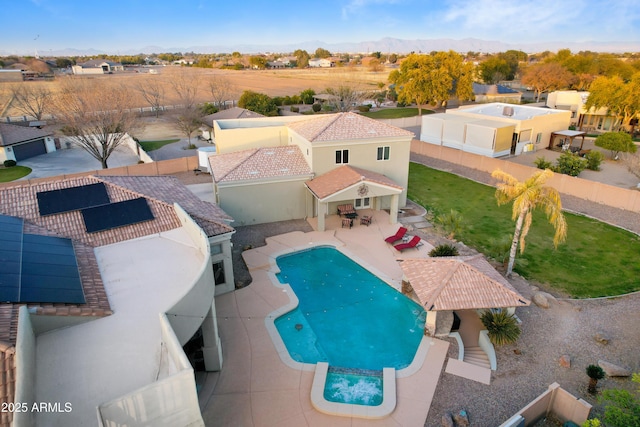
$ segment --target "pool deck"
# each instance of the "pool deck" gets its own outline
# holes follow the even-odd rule
[[[388,214],[383,211],[366,211],[360,213],[374,215],[371,226],[357,224],[351,229],[341,227],[341,220],[336,216],[327,217],[327,232],[294,232],[268,238],[265,246],[246,251],[242,254],[254,280],[251,285],[216,298],[216,307],[224,360],[222,372],[209,374],[200,394],[203,417],[207,426],[280,426],[421,426],[425,422],[446,356],[449,342],[425,337],[421,345],[426,351],[423,364],[414,364],[413,373],[398,371],[396,384],[397,406],[390,416],[377,420],[328,415],[315,410],[310,400],[315,365],[284,363],[268,331],[267,324],[269,315],[292,303],[287,289],[277,285],[274,274],[275,256],[319,245],[332,245],[396,288],[400,288],[402,272],[396,260],[400,258],[427,257],[431,246],[426,242],[420,248],[407,250],[401,254],[385,242],[384,238],[394,234],[400,224],[389,224]]]

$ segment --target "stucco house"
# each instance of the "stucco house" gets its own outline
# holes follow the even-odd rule
[[[74,74],[78,75],[95,74],[109,74],[120,71],[124,71],[124,67],[121,63],[99,59],[93,59],[80,64],[74,65],[72,66],[72,70]]]
[[[214,121],[217,154],[208,157],[218,204],[231,214],[240,226],[281,220],[317,217],[319,230],[325,230],[325,215],[336,214],[338,204],[353,204],[355,208],[390,209],[390,222],[396,223],[398,209],[406,204],[410,147],[413,133],[354,113],[339,113],[317,116],[293,116],[253,119]]]
[[[331,60],[326,58],[313,58],[315,59],[310,59],[309,62],[308,66],[314,68],[319,68],[317,67],[325,68],[329,68],[334,66],[335,64],[336,63]]]
[[[607,108],[603,108],[586,110],[585,105],[590,93],[587,91],[565,90],[567,91],[555,91],[548,94],[546,104],[547,107],[560,110],[566,110],[571,112],[571,125],[575,126],[578,130],[590,132],[592,131],[603,132],[613,131],[617,130],[617,122],[616,117],[609,115]]]
[[[18,162],[28,158],[51,152],[56,151],[56,148],[52,132],[35,127],[29,127],[6,123],[0,123],[0,162],[7,160],[14,160]]]
[[[200,129],[204,139],[215,142],[215,136],[213,128],[213,123],[215,120],[236,119],[253,118],[264,117],[263,115],[240,107],[233,107],[231,108],[225,109],[212,114],[207,115],[201,118],[201,122],[203,125]]]
[[[547,147],[553,132],[568,129],[572,114],[568,111],[537,107],[499,103],[488,104],[465,106],[449,110],[445,113],[441,113],[422,116],[420,140],[427,143],[441,145],[491,157],[497,157],[513,154],[518,155],[525,151],[536,151]]]
[[[0,187],[0,284],[0,377],[0,397],[3,402],[21,402],[29,407],[38,402],[59,402],[55,410],[0,413],[0,425],[114,425],[203,426],[196,390],[193,355],[187,355],[182,347],[197,337],[198,356],[208,371],[220,370],[223,362],[213,296],[233,289],[233,271],[231,267],[231,218],[218,207],[200,200],[173,177],[87,176],[76,178],[52,178],[36,183]]]
[[[507,103],[520,104],[522,93],[509,87],[498,84],[486,85],[473,82],[473,91],[476,103],[501,102]]]

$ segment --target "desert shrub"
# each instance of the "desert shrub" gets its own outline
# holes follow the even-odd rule
[[[596,365],[589,365],[586,369],[586,375],[590,378],[588,388],[588,392],[592,394],[596,393],[597,384],[598,380],[605,378],[605,372],[600,366]]]
[[[551,169],[553,165],[552,162],[549,161],[543,157],[537,157],[534,162],[535,166],[539,169]]]
[[[5,167],[11,167],[16,166],[17,162],[15,160],[7,159],[9,160],[5,160],[3,163]]]
[[[206,102],[208,103],[204,103],[201,107],[202,114],[207,115],[217,113],[219,110],[214,104]]]
[[[314,103],[312,106],[312,110],[315,112],[319,112],[322,108],[321,104],[319,103]]]
[[[463,228],[462,223],[463,222],[462,215],[458,212],[452,209],[451,208],[450,212],[444,214],[438,215],[435,219],[435,223],[442,229],[449,239],[453,239]]]
[[[556,160],[556,171],[560,173],[572,176],[577,176],[586,168],[587,164],[587,160],[584,159],[570,153],[564,153]]]
[[[362,105],[357,107],[357,109],[361,112],[366,112],[370,111],[370,108],[372,108],[368,105]]]
[[[459,252],[455,246],[448,244],[442,244],[435,247],[429,252],[429,256],[434,257],[439,257],[458,256]]]
[[[290,109],[291,112],[298,113],[300,111],[299,107],[295,106],[291,106]]]
[[[599,151],[592,150],[585,154],[584,157],[587,162],[586,168],[590,170],[596,171],[600,171],[600,165],[604,159],[604,155]]]
[[[487,310],[481,315],[481,320],[488,332],[489,339],[494,345],[499,346],[506,344],[515,343],[519,338],[521,331],[517,321],[514,316],[510,314],[505,310]]]
[[[322,106],[322,111],[330,112],[335,110],[335,107],[329,104],[325,104],[323,105]]]

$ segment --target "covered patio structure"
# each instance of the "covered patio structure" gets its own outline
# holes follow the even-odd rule
[[[558,148],[563,151],[570,151],[576,153],[582,152],[586,132],[582,131],[570,130],[563,130],[559,131],[551,132],[549,144],[547,148],[551,150],[558,150]],[[580,143],[579,147],[574,147],[573,144],[574,139],[579,138],[577,137],[581,137]],[[555,141],[559,138],[560,140],[557,145]]]
[[[427,313],[425,329],[432,336],[451,336],[457,340],[459,349],[458,359],[450,360],[446,372],[454,374],[488,384],[490,379],[490,370],[497,369],[495,351],[478,316],[486,309],[505,309],[513,315],[516,307],[525,306],[531,304],[509,282],[496,271],[482,254],[459,257],[416,258],[399,260],[403,274],[403,292],[412,294],[423,305]]]
[[[391,179],[381,174],[352,166],[345,165],[337,168],[306,182],[306,186],[313,198],[313,214],[318,217],[317,231],[325,231],[325,216],[338,211],[338,205],[352,204],[356,210],[361,209],[372,209],[377,211],[381,209],[386,198],[390,209],[389,220],[391,224],[396,224],[399,206],[399,196],[404,188]]]

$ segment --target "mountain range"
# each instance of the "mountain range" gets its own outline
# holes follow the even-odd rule
[[[308,41],[292,44],[228,44],[181,46],[147,46],[136,48],[118,50],[94,48],[85,49],[69,48],[39,52],[41,55],[56,56],[85,56],[101,54],[133,55],[141,53],[145,54],[173,52],[214,53],[230,53],[236,51],[249,54],[271,52],[286,53],[301,49],[313,52],[320,47],[328,50],[333,53],[363,53],[379,51],[385,53],[401,53],[443,51],[452,50],[465,53],[469,51],[485,53],[503,52],[512,49],[519,50],[529,53],[548,51],[554,52],[568,47],[572,52],[587,51],[619,53],[640,51],[640,41],[593,41],[571,42],[567,41],[515,43],[470,38],[460,39],[422,39],[410,40],[387,37],[379,40],[359,42],[327,43],[318,40]],[[0,49],[0,55],[9,55],[9,51]]]

